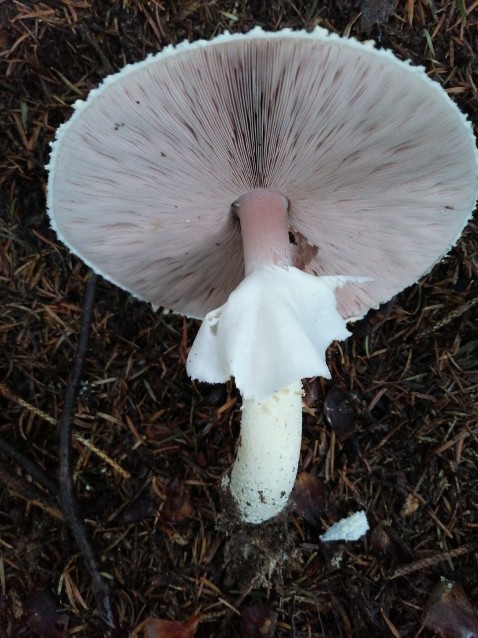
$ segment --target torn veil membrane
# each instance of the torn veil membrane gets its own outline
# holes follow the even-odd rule
[[[192,378],[211,383],[225,382],[232,376],[244,399],[261,400],[296,381],[313,376],[330,377],[324,354],[332,341],[345,339],[351,334],[336,307],[335,290],[349,283],[361,284],[371,280],[365,277],[329,276],[318,277],[305,273],[294,267],[267,266],[255,270],[243,280],[231,294],[224,305],[206,315],[189,354],[186,370]]]

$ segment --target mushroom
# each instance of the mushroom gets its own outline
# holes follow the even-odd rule
[[[233,377],[243,397],[241,435],[229,487],[244,521],[257,523],[277,515],[286,505],[297,469],[301,435],[301,378],[329,374],[324,352],[332,340],[347,338],[346,319],[362,316],[426,274],[457,241],[474,208],[477,192],[478,158],[471,126],[440,85],[429,79],[423,69],[397,59],[392,53],[317,29],[312,32],[284,30],[272,34],[256,28],[246,34],[224,34],[211,40],[172,46],[109,77],[83,101],[78,101],[71,119],[59,128],[51,151],[47,197],[51,223],[62,241],[93,269],[137,297],[182,314],[204,320],[187,360],[191,377],[214,383]]]

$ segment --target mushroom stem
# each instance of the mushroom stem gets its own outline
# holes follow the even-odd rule
[[[300,380],[261,400],[244,400],[242,410],[241,432],[237,456],[231,474],[230,490],[236,501],[244,521],[251,523],[260,523],[280,513],[286,505],[296,477],[299,457],[302,426],[302,386]],[[262,188],[242,195],[235,204],[241,227],[246,277],[255,269],[270,265],[288,267],[293,263],[289,238],[288,200],[279,193]]]
[[[279,193],[265,189],[257,189],[241,196],[234,204],[241,226],[245,267],[245,275],[247,276],[256,268],[272,265],[287,267],[292,264],[292,256],[289,238],[289,226],[287,214],[288,206],[288,199]]]
[[[241,430],[237,455],[231,474],[229,489],[236,501],[241,517],[245,522],[257,524],[276,516],[286,507],[296,477],[301,443],[302,423],[302,383],[298,381],[260,401],[250,400],[243,400]]]

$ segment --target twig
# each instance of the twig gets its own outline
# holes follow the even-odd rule
[[[73,433],[74,438],[85,447],[109,465],[124,478],[127,479],[131,478],[130,473],[124,469],[109,456],[103,451],[97,447],[88,440],[81,435],[77,433]]]
[[[64,520],[63,514],[47,496],[36,489],[34,485],[19,477],[14,476],[8,471],[0,465],[0,481],[4,483],[20,497],[24,499],[30,503],[39,507],[58,520]]]
[[[83,312],[83,316],[75,358],[72,370],[69,376],[64,401],[63,409],[59,422],[59,471],[60,501],[64,513],[91,577],[94,591],[102,620],[111,628],[116,627],[110,593],[110,589],[106,580],[101,576],[99,562],[89,541],[79,510],[73,485],[71,463],[71,450],[72,430],[76,401],[79,389],[84,361],[87,353],[96,286],[96,275],[91,273],[87,284]]]
[[[418,340],[424,337],[429,337],[437,331],[448,325],[448,324],[462,315],[466,312],[473,308],[478,302],[478,297],[475,297],[462,304],[459,308],[455,309],[440,320],[435,323],[429,328],[420,332],[417,336]]]
[[[38,483],[47,489],[56,497],[58,497],[59,493],[58,487],[54,480],[53,480],[35,463],[22,454],[17,448],[0,437],[0,451],[14,461],[28,474]]]
[[[449,551],[442,552],[434,556],[420,560],[404,566],[397,568],[391,576],[390,578],[393,579],[418,571],[425,569],[447,560],[455,558],[470,552],[478,550],[478,543],[470,543]]]
[[[4,383],[0,383],[0,394],[7,399],[20,406],[26,408],[30,412],[41,418],[46,421],[52,424],[56,424],[57,423],[55,419],[35,406],[34,406],[23,399],[10,390]]]

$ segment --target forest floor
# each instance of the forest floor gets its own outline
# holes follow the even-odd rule
[[[0,442],[0,636],[27,637],[166,636],[295,638],[477,636],[474,605],[478,600],[478,241],[476,221],[471,221],[451,254],[418,283],[352,326],[352,337],[329,348],[332,381],[313,379],[305,383],[303,444],[294,506],[271,533],[284,541],[290,559],[268,580],[262,576],[268,547],[256,546],[257,564],[245,564],[243,576],[234,569],[230,535],[221,525],[220,480],[233,461],[239,426],[240,398],[232,384],[211,386],[191,382],[184,367],[186,357],[199,323],[159,312],[99,278],[85,365],[75,413],[72,457],[74,486],[87,532],[110,590],[115,630],[102,620],[91,578],[57,498],[58,426],[81,325],[88,269],[59,242],[48,224],[45,201],[49,147],[58,126],[71,115],[71,105],[113,72],[171,43],[212,37],[225,30],[241,33],[258,24],[269,30],[323,28],[362,40],[372,39],[401,58],[423,66],[475,124],[478,120],[478,0],[334,0],[330,2],[294,0],[0,0]],[[372,530],[358,542],[326,545],[318,537],[336,519],[364,508]],[[151,617],[190,624],[154,626]],[[329,424],[349,428],[343,441]],[[427,612],[433,590],[436,615]],[[24,459],[41,471],[36,479]],[[53,484],[39,484],[46,475]]]

